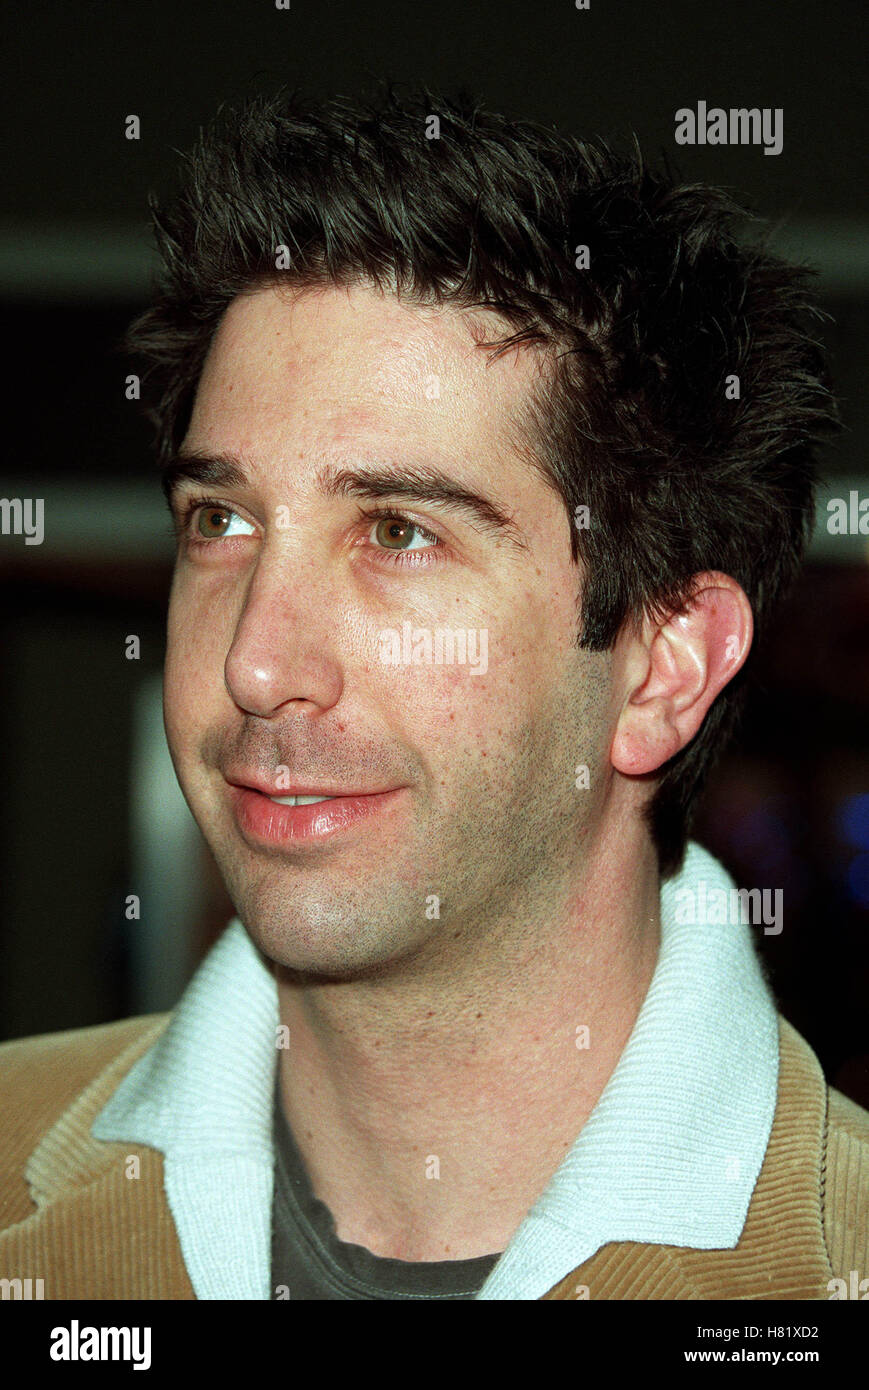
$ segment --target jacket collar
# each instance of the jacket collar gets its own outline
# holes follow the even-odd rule
[[[598,1103],[548,1187],[519,1228],[478,1296],[482,1299],[537,1298],[609,1242],[628,1242],[706,1250],[733,1248],[739,1240],[769,1140],[776,1104],[779,1057],[777,1011],[760,969],[748,924],[699,921],[686,907],[735,888],[725,871],[700,845],[690,845],[681,873],[663,885],[661,897],[662,945],[653,979],[628,1043]]]
[[[272,1110],[279,1016],[276,984],[267,963],[235,919],[203,962],[158,1041],[131,1070],[91,1128],[96,1139],[138,1142],[164,1153],[164,1186],[191,1282],[198,1299],[269,1299],[270,1291],[271,1206],[273,1182]]]
[[[680,874],[662,886],[662,944],[653,980],[626,1048],[598,1104],[543,1195],[524,1219],[478,1296],[484,1299],[539,1299],[608,1242],[639,1242],[698,1249],[731,1248],[738,1242],[771,1133],[778,1076],[778,1019],[746,926],[686,920],[686,890],[699,902],[702,890],[732,890],[732,880],[708,853],[692,843]],[[272,1114],[278,1011],[276,985],[269,966],[236,919],[198,970],[165,1031],[127,1075],[91,1128],[95,1139],[140,1143],[163,1152],[165,1189],[192,1285],[198,1298],[270,1298],[270,1232],[273,1171]]]

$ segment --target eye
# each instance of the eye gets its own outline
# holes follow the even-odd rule
[[[430,542],[434,547],[441,544],[439,538],[416,523],[400,515],[382,515],[373,528],[373,535],[377,543],[387,549],[401,552],[431,548],[424,544],[413,544],[417,541]]]
[[[193,519],[194,540],[215,540],[241,535],[252,535],[255,528],[232,509],[221,504],[210,502],[198,503],[194,501],[191,507],[191,512],[195,511],[196,515]]]
[[[196,529],[201,536],[208,539],[222,538],[238,534],[250,534],[254,529],[235,512],[228,508],[219,506],[206,506],[201,509],[197,520]],[[247,532],[242,528],[248,527]]]

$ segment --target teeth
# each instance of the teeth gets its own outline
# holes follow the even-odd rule
[[[335,798],[320,796],[271,796],[270,798],[274,803],[292,806],[312,804]]]

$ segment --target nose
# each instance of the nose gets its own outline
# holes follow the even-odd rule
[[[327,582],[309,566],[290,568],[286,557],[273,556],[268,560],[263,556],[251,580],[224,667],[225,688],[237,706],[246,713],[263,718],[270,718],[290,704],[313,711],[331,708],[339,700],[343,686],[342,672],[334,647],[337,596],[331,593]]]

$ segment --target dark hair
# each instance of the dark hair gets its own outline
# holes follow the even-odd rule
[[[182,189],[164,210],[150,202],[165,272],[155,303],[131,325],[125,345],[144,358],[161,461],[172,455],[185,435],[201,370],[221,314],[236,295],[265,280],[302,286],[369,281],[412,302],[494,308],[514,332],[481,347],[497,355],[522,342],[548,346],[550,364],[517,416],[516,443],[562,497],[570,517],[573,560],[585,568],[579,646],[594,650],[610,649],[625,621],[680,610],[690,597],[693,575],[709,569],[726,572],[743,587],[752,605],[757,638],[794,579],[814,521],[815,445],[838,424],[822,350],[806,330],[805,319],[823,316],[808,300],[806,271],[735,239],[735,222],[750,216],[727,192],[648,170],[635,139],[630,154],[618,155],[600,139],[585,141],[489,112],[467,93],[448,99],[420,87],[401,99],[389,85],[374,99],[304,103],[286,92],[251,99],[238,111],[221,110],[188,158]],[[652,777],[658,783],[645,812],[664,878],[681,866],[694,806],[710,766],[733,728],[745,694],[745,667],[719,694],[696,737]],[[590,507],[587,531],[572,524],[578,505]],[[274,268],[279,245],[291,252],[291,269]],[[739,377],[738,399],[724,395],[728,375]],[[578,268],[580,246],[589,247],[589,268]]]

